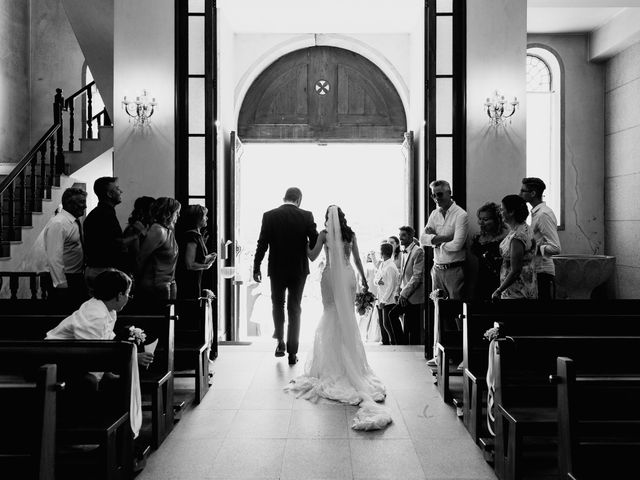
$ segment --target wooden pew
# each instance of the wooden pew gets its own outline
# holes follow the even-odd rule
[[[69,478],[64,472],[64,467],[72,468],[74,473],[82,473],[85,478],[102,478],[110,480],[132,479],[133,445],[133,436],[130,424],[131,378],[134,347],[131,343],[114,341],[54,341],[48,340],[26,341],[16,341],[0,340],[0,365],[29,370],[43,364],[56,364],[58,369],[58,380],[67,382],[68,388],[59,395],[58,409],[56,434],[58,446],[86,444],[100,445],[97,451],[99,456],[88,467],[89,471],[84,474],[81,467],[76,464],[67,465],[67,456],[57,455],[59,478]],[[91,405],[85,410],[63,408],[72,400],[73,388],[67,379],[75,379],[89,371],[109,371],[119,374],[119,380],[112,382],[112,389],[109,403],[101,406]]]
[[[640,345],[640,336],[617,337],[613,336],[585,337],[566,336],[544,337],[523,337],[503,338],[494,343],[493,371],[495,380],[495,469],[499,478],[506,480],[522,479],[523,473],[523,454],[529,451],[524,443],[525,438],[548,437],[554,441],[557,437],[557,400],[556,387],[549,382],[550,375],[556,374],[556,357],[567,355],[577,359],[587,367],[597,365],[601,354],[614,356],[620,372],[637,368],[634,358]]]
[[[438,326],[438,339],[436,339],[436,354],[435,356],[437,364],[435,374],[437,381],[438,390],[444,402],[449,403],[453,400],[450,388],[450,376],[463,374],[457,370],[458,363],[462,357],[462,347],[463,347],[461,326],[462,327],[461,317],[463,310],[463,302],[458,300],[438,300],[438,315],[434,320]]]
[[[64,388],[64,383],[57,382],[57,365],[48,364],[39,367],[36,372],[17,375],[15,369],[9,369],[6,364],[0,371],[0,410],[7,413],[3,421],[2,437],[0,435],[0,471],[5,472],[19,472],[20,478],[43,480],[54,480],[55,469],[56,393]]]
[[[604,329],[614,335],[640,335],[640,300],[626,300],[595,301],[587,300],[561,300],[545,302],[526,300],[511,300],[495,302],[477,302],[465,303],[463,309],[463,415],[465,426],[476,443],[487,433],[484,427],[483,403],[486,399],[486,378],[489,342],[483,339],[484,332],[493,327],[496,322],[501,324],[501,335],[520,336],[534,335],[547,336],[580,336],[601,335]]]
[[[155,334],[159,340],[152,365],[147,370],[140,368],[140,378],[142,394],[151,396],[150,409],[152,413],[152,445],[155,449],[162,443],[173,427],[174,421],[173,403],[174,345],[174,306],[168,305],[150,309],[139,306],[128,308],[119,313],[116,325],[114,329],[119,338],[126,338],[126,327],[132,325],[141,328],[149,334]],[[0,338],[11,340],[39,340],[44,338],[47,332],[59,324],[68,315],[44,313],[48,307],[35,301],[29,306],[34,310],[41,312],[36,314],[25,313],[26,308],[13,307],[16,313],[5,313],[5,309],[0,310]]]
[[[561,479],[577,479],[624,478],[637,469],[637,459],[640,454],[640,365],[637,361],[627,366],[620,366],[617,355],[608,355],[600,362],[586,371],[582,364],[565,357],[557,358],[557,376],[551,380],[557,384],[558,418],[559,431],[558,458]]]
[[[209,364],[210,350],[217,350],[216,327],[213,323],[212,301],[207,298],[188,300],[176,300],[174,304],[179,320],[176,325],[175,339],[176,347],[175,357],[176,369],[175,377],[193,377],[195,381],[195,403],[199,404],[209,389],[210,383]],[[186,372],[181,370],[193,370],[194,373]]]

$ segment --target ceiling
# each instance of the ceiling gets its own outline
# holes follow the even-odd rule
[[[582,33],[591,32],[605,25],[630,8],[640,8],[640,0],[528,0],[527,21],[527,32],[532,33]]]

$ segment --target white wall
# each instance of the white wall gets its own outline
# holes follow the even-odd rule
[[[116,0],[114,12],[114,163],[114,174],[119,177],[120,186],[124,192],[122,205],[117,209],[119,220],[124,224],[132,208],[136,197],[144,195],[155,197],[174,196],[175,188],[174,54],[174,0]],[[151,120],[151,126],[144,130],[134,129],[127,115],[119,106],[125,94],[130,97],[140,96],[145,88],[156,99],[159,105]]]
[[[609,60],[606,65],[605,104],[606,108],[605,139],[606,162],[605,169],[605,183],[606,253],[617,257],[616,275],[617,293],[618,298],[640,298],[640,250],[637,245],[640,234],[640,212],[637,205],[638,193],[640,189],[640,42],[636,44]]]
[[[488,201],[500,201],[506,194],[519,193],[521,179],[525,176],[526,162],[526,140],[525,135],[526,107],[525,100],[526,82],[525,73],[526,51],[526,0],[474,0],[467,3],[467,209],[474,219],[477,208]],[[506,129],[496,129],[490,126],[483,104],[486,98],[491,96],[497,88],[507,99],[517,96],[520,102],[519,110],[512,118],[512,122]],[[477,231],[477,222],[471,220],[470,225],[472,230]]]

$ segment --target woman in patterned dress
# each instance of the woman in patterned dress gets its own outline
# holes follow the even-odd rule
[[[501,270],[499,287],[492,293],[492,299],[537,299],[537,284],[533,261],[535,250],[535,242],[533,238],[533,233],[529,226],[525,223],[528,213],[526,202],[518,195],[508,195],[502,199],[501,212],[505,223],[509,226],[510,230],[500,245],[500,252],[503,260]]]

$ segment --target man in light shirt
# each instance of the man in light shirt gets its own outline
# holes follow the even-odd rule
[[[398,344],[397,338],[402,335],[402,328],[399,320],[392,323],[389,313],[396,303],[395,296],[398,290],[399,278],[400,274],[392,258],[393,250],[393,246],[387,242],[380,245],[380,252],[382,260],[377,269],[373,282],[378,288],[378,306],[382,343],[394,345]]]
[[[74,305],[78,305],[86,299],[86,292],[83,272],[84,268],[84,255],[81,223],[79,219],[84,215],[86,208],[86,192],[79,188],[69,188],[64,191],[62,198],[62,210],[58,214],[51,218],[44,228],[43,233],[44,246],[50,277],[50,284],[48,290],[49,299],[58,302],[70,302]]]
[[[463,299],[465,254],[468,229],[468,221],[467,212],[456,204],[453,200],[450,184],[443,180],[436,180],[430,184],[431,197],[438,206],[432,211],[420,240],[422,245],[432,247],[434,251],[434,263],[431,273],[433,290],[441,289],[445,291],[449,299],[458,300]]]
[[[557,231],[557,219],[551,208],[541,199],[546,186],[540,178],[532,177],[523,178],[520,194],[525,201],[531,205],[531,225],[536,245],[536,253],[534,261],[538,287],[538,298],[546,300],[555,298],[555,269],[552,257],[550,256],[560,254],[561,248],[559,237]]]

